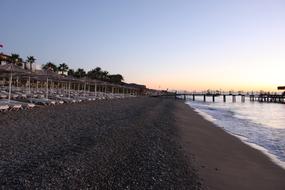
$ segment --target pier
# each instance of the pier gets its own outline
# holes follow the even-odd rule
[[[172,97],[176,99],[180,99],[187,100],[196,101],[198,96],[204,102],[215,102],[217,98],[218,97],[222,97],[223,102],[238,102],[236,101],[245,102],[247,99],[251,102],[272,103],[285,103],[285,95],[284,93],[280,94],[260,93],[260,94],[240,93],[235,94],[233,93],[179,93],[176,92],[172,93],[166,93],[159,96],[166,97]]]
[[[204,93],[174,93],[174,95],[176,99],[180,99],[196,101],[196,98],[199,97],[203,97],[203,101],[206,102],[210,100],[210,101],[215,102],[217,97],[223,96],[223,102],[231,101],[236,103],[237,99],[240,99],[241,102],[245,102],[245,99],[246,95],[242,94],[228,94]],[[241,97],[240,98],[236,98],[239,97]]]

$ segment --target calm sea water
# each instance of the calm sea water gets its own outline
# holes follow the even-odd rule
[[[210,96],[208,102],[203,102],[202,99],[196,98],[196,102],[190,100],[186,102],[205,118],[211,121],[228,132],[240,138],[244,142],[260,150],[268,156],[279,165],[285,168],[285,104],[264,103],[254,102],[250,102],[248,98],[243,104],[237,96],[237,102],[232,103],[230,97],[227,103],[222,102],[222,97],[216,98],[216,102],[210,102]]]

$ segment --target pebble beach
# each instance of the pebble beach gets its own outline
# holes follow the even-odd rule
[[[174,111],[174,101],[156,98],[131,98],[121,100],[89,102],[78,104],[61,105],[38,108],[29,111],[9,112],[1,113],[0,134],[0,169],[2,189],[135,189],[201,189],[201,184],[195,168],[182,150],[175,124]]]
[[[208,190],[272,190],[285,190],[285,170],[276,165],[267,157],[259,151],[245,144],[239,139],[229,134],[214,124],[206,120],[182,101],[166,98],[137,97],[133,98],[88,102],[42,107],[38,107],[32,110],[23,110],[16,112],[0,112],[1,121],[0,126],[0,180],[2,189],[162,189],[195,190],[199,189]]]

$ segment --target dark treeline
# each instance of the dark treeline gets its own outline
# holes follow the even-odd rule
[[[45,70],[50,69],[63,75],[66,75],[71,76],[77,78],[87,77],[91,79],[95,79],[99,80],[106,81],[114,83],[122,83],[122,82],[124,79],[122,75],[120,74],[109,74],[109,72],[107,71],[102,70],[100,67],[97,67],[87,72],[82,68],[79,68],[75,70],[74,69],[70,69],[66,63],[59,64],[58,66],[55,64],[51,62],[49,62],[42,66],[43,67],[41,68]]]
[[[91,79],[95,79],[114,83],[123,83],[124,79],[122,75],[120,74],[109,74],[109,72],[101,69],[100,67],[97,67],[87,72],[82,68],[79,68],[75,70],[74,69],[70,69],[68,65],[64,63],[57,65],[51,62],[49,62],[41,66],[43,70],[48,70],[48,69],[58,73],[62,75],[66,75],[71,76],[77,78],[87,77]],[[23,69],[30,69],[32,72],[32,65],[35,63],[36,59],[32,56],[28,56],[26,60],[22,59],[19,55],[20,54],[11,54],[11,56],[8,56],[4,61],[23,67],[25,68]],[[4,60],[0,60],[0,66],[2,61]]]

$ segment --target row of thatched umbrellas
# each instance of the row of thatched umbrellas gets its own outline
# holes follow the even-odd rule
[[[84,94],[86,87],[86,83],[90,84],[94,84],[94,89],[95,95],[97,90],[97,85],[105,86],[105,91],[106,93],[106,88],[107,86],[111,86],[113,92],[113,87],[118,88],[122,88],[124,93],[125,89],[129,90],[134,91],[137,89],[123,85],[114,84],[98,80],[90,79],[86,77],[80,79],[68,76],[64,76],[56,73],[50,70],[38,70],[34,72],[29,71],[31,70],[26,70],[16,65],[12,64],[6,64],[4,65],[0,65],[0,74],[7,77],[8,74],[9,78],[9,90],[8,101],[12,100],[11,99],[12,87],[13,76],[15,75],[24,79],[28,80],[29,89],[29,93],[31,92],[30,87],[31,89],[31,79],[38,81],[46,81],[46,98],[48,98],[48,91],[49,85],[48,87],[49,80],[68,83],[69,95],[68,95],[70,99],[70,95],[71,83],[76,83],[80,84],[84,83]]]

